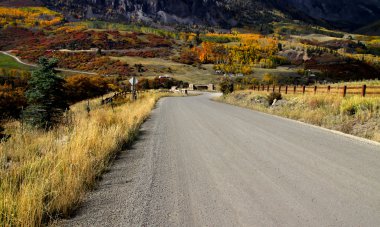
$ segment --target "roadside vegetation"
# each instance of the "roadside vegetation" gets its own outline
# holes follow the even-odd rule
[[[137,102],[130,102],[129,97],[116,100],[113,105],[101,106],[101,99],[91,100],[90,104],[91,112],[87,112],[87,102],[82,102],[71,106],[71,110],[65,113],[62,123],[48,131],[28,127],[19,121],[11,121],[5,124],[5,134],[11,135],[7,142],[0,143],[0,201],[0,223],[4,226],[38,226],[58,217],[67,217],[70,213],[81,201],[85,192],[93,187],[97,179],[107,167],[113,156],[126,147],[137,135],[140,126],[150,113],[156,102],[163,95],[159,93],[148,93],[142,93]]]
[[[248,108],[259,111],[284,117],[335,130],[376,141],[380,142],[380,97],[367,97],[351,96],[344,98],[339,95],[324,94],[310,95],[287,95],[276,93],[270,93],[247,90],[241,90],[219,97],[218,101],[224,102],[230,104]]]
[[[0,205],[0,226],[40,226],[60,217],[67,217],[80,202],[85,192],[93,187],[97,179],[106,168],[114,156],[132,142],[137,135],[140,126],[149,115],[157,100],[165,94],[153,92],[140,93],[138,100],[132,102],[130,97],[125,94],[114,96],[105,103],[104,97],[89,100],[94,97],[106,96],[111,86],[119,87],[104,77],[94,76],[74,75],[65,79],[56,74],[57,59],[40,58],[38,66],[31,74],[27,72],[14,70],[3,70],[0,79],[0,118],[2,125],[0,125]],[[173,85],[179,81],[156,78],[158,80],[142,80],[138,87],[141,90]]]

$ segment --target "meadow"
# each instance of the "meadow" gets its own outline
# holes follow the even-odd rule
[[[18,62],[13,58],[4,54],[0,53],[0,68],[7,69],[28,70],[27,71],[33,70],[31,69],[33,68],[22,64]]]
[[[27,127],[18,121],[12,121],[5,124],[5,133],[11,135],[9,140],[0,144],[0,204],[0,222],[2,226],[39,226],[45,224],[58,217],[68,217],[76,206],[82,201],[85,192],[93,188],[97,179],[106,169],[113,157],[135,139],[138,135],[140,126],[149,115],[156,102],[164,94],[156,93],[143,93],[136,102],[130,102],[128,98],[119,100],[112,105],[101,106],[99,98],[90,101],[91,113],[86,112],[87,102],[83,102],[73,105],[70,111],[66,113],[62,124],[50,131],[41,131]]]
[[[189,65],[176,62],[160,58],[148,58],[134,57],[125,56],[121,57],[111,57],[112,60],[118,60],[125,63],[132,65],[139,64],[143,64],[145,71],[138,74],[146,78],[153,78],[157,76],[161,76],[168,75],[175,78],[175,79],[197,84],[206,84],[212,82],[216,82],[219,76],[220,75],[216,75],[211,64],[205,64],[200,67],[193,65]]]

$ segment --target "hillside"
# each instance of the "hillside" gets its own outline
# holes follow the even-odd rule
[[[373,22],[380,19],[380,0],[369,0],[365,1],[357,0],[336,0],[332,1],[326,0],[287,0],[283,1],[279,1],[279,5],[281,6],[284,11],[290,8],[295,8],[299,11],[315,19],[325,21],[330,24],[337,28],[354,29]]]
[[[227,27],[268,22],[280,18],[272,12],[272,8],[270,2],[263,1],[259,0],[249,1],[242,0],[236,1],[219,0],[219,1],[212,0],[208,1],[199,0],[189,1],[181,0],[177,1],[169,0],[113,0],[109,1],[91,0],[81,0],[77,1],[57,0],[52,1],[42,0],[46,5],[60,10],[66,13],[72,20],[76,19],[91,18],[148,23],[153,23],[162,22],[168,24],[199,24],[206,25]]]
[[[311,23],[345,29],[355,29],[366,25],[380,19],[380,0],[374,0],[363,2],[356,0],[348,2],[343,0],[333,1],[325,0],[321,1],[311,0],[284,0],[286,1],[272,0],[267,1],[261,0],[240,0],[236,1],[222,0],[210,0],[206,1],[200,0],[189,1],[181,0],[177,1],[169,0],[110,0],[106,1],[102,0],[80,0],[76,1],[62,0],[41,0],[46,5],[64,12],[72,20],[87,18],[91,18],[149,23],[184,24],[197,24],[226,27],[263,25],[269,22],[280,21],[291,19],[296,19]],[[36,2],[30,0],[27,2]]]
[[[34,6],[43,6],[43,3],[38,0],[0,0],[0,6],[11,7],[17,7]]]
[[[379,20],[375,22],[360,28],[361,29],[356,30],[355,32],[359,34],[374,35],[380,35],[380,20]]]

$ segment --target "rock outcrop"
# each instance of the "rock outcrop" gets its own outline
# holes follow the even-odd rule
[[[74,0],[42,0],[46,5],[63,11],[73,19],[94,18],[150,22],[172,24],[180,23],[185,24],[195,24],[218,25],[222,27],[229,27],[243,25],[259,25],[288,18],[305,20],[312,23],[329,23],[342,28],[356,28],[380,19],[380,0],[368,0],[364,1],[360,0],[287,0]]]

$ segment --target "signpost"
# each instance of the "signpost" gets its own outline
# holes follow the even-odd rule
[[[135,76],[133,76],[129,81],[131,85],[132,95],[132,100],[136,100],[137,98],[136,91],[136,89],[137,91],[136,86],[138,82],[138,78],[137,80]]]

